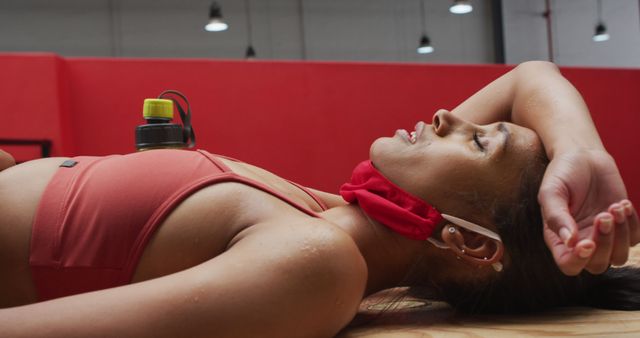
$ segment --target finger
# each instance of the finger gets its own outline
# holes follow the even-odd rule
[[[567,247],[573,247],[577,240],[577,235],[578,229],[577,225],[569,211],[568,204],[568,195],[566,192],[562,192],[555,188],[541,188],[538,197],[542,212],[543,219],[549,229],[558,235]]]
[[[629,235],[630,245],[633,246],[640,242],[640,222],[638,214],[630,200],[624,200],[619,204],[622,204],[625,210],[625,214],[626,214],[629,227]]]
[[[544,239],[552,254],[559,268],[565,275],[574,276],[580,273],[584,268],[588,262],[592,252],[588,251],[591,244],[591,251],[595,248],[595,243],[589,239],[581,241],[580,244],[585,248],[580,253],[574,248],[570,248],[565,245],[564,241],[560,239],[556,233],[545,225],[544,232]]]
[[[599,274],[605,271],[611,263],[612,251],[614,244],[614,239],[617,234],[614,230],[614,216],[608,212],[602,212],[595,217],[593,222],[594,226],[594,230],[591,237],[595,244],[595,248],[594,252],[585,268],[588,271],[594,274]],[[620,256],[624,251],[619,251]]]
[[[573,255],[576,257],[575,260],[580,260],[585,261],[585,269],[593,274],[594,272],[588,270],[588,264],[594,252],[595,252],[596,246],[595,242],[591,239],[584,239],[579,241],[576,245],[573,250]],[[600,273],[604,271],[594,270]],[[575,274],[577,274],[581,271],[579,271]],[[608,268],[608,263],[607,266]]]
[[[623,206],[621,203],[615,203],[609,208],[609,212],[613,214],[615,221],[615,236],[612,253],[611,254],[611,263],[615,265],[622,265],[627,261],[630,245],[628,219]]]
[[[625,221],[626,221],[626,217],[627,217],[623,208],[621,204],[619,203],[614,203],[608,208],[608,212],[612,214],[614,217],[616,223],[621,223]]]

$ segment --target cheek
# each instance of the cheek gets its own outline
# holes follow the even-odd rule
[[[424,173],[430,177],[436,177],[446,181],[459,179],[472,174],[478,169],[478,165],[482,163],[482,157],[474,154],[460,145],[440,145],[434,144],[434,147],[426,147],[419,156],[420,160],[419,166],[424,169]]]
[[[428,165],[428,168],[423,175],[419,179],[423,181],[428,189],[427,192],[453,192],[468,189],[474,181],[474,173],[468,166],[460,165],[454,165],[450,162],[440,161],[434,161]]]
[[[430,148],[416,150],[412,157],[403,162],[403,167],[394,167],[394,171],[400,174],[397,182],[407,189],[407,191],[426,200],[430,200],[434,195],[447,188],[451,183],[455,183],[460,177],[464,177],[463,169],[466,167],[460,164],[458,160],[444,149]]]
[[[455,147],[448,147],[439,149],[430,153],[431,156],[424,156],[424,161],[421,166],[423,169],[420,177],[413,178],[425,183],[422,196],[433,203],[440,202],[451,199],[460,194],[474,193],[478,190],[478,186],[483,180],[482,178],[487,174],[486,169],[483,165],[483,160],[463,149]]]

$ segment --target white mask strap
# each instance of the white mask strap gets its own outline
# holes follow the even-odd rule
[[[442,214],[442,217],[446,220],[468,230],[483,235],[487,237],[495,240],[502,243],[500,236],[496,233],[483,227],[462,219],[446,214]]]
[[[478,225],[454,216],[443,214],[442,215],[443,218],[448,221],[467,230],[477,233],[502,243],[500,236],[496,233],[492,231]],[[427,240],[435,246],[441,249],[449,249],[448,245],[439,240],[429,237]],[[497,271],[502,271],[502,265],[499,261],[493,264],[493,268]]]

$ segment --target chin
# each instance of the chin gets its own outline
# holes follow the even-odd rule
[[[389,143],[392,139],[389,137],[381,137],[377,139],[371,144],[369,151],[369,158],[375,163],[375,159],[379,158],[381,154],[384,154],[389,148]]]
[[[398,155],[402,150],[397,138],[389,137],[382,137],[375,140],[370,147],[369,156],[370,160],[377,166],[393,163],[398,159]]]

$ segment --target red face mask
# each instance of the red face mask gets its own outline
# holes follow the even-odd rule
[[[395,232],[408,238],[418,240],[427,240],[439,223],[443,221],[442,215],[434,207],[403,190],[385,177],[374,167],[372,162],[368,160],[357,165],[352,174],[351,181],[342,185],[340,189],[340,195],[348,202],[353,204],[357,203],[368,216],[383,224]]]
[[[350,182],[343,184],[340,189],[341,196],[349,203],[357,203],[368,216],[383,224],[395,232],[408,238],[416,240],[427,240],[437,247],[450,250],[450,246],[437,239],[430,237],[437,225],[444,220],[473,232],[480,234],[494,240],[502,247],[502,241],[499,235],[488,229],[460,218],[441,213],[429,204],[403,190],[385,177],[374,167],[370,160],[359,163],[354,170]],[[502,264],[499,260],[492,263],[493,268],[497,271],[502,271]],[[497,254],[501,257],[503,251],[499,250]]]

